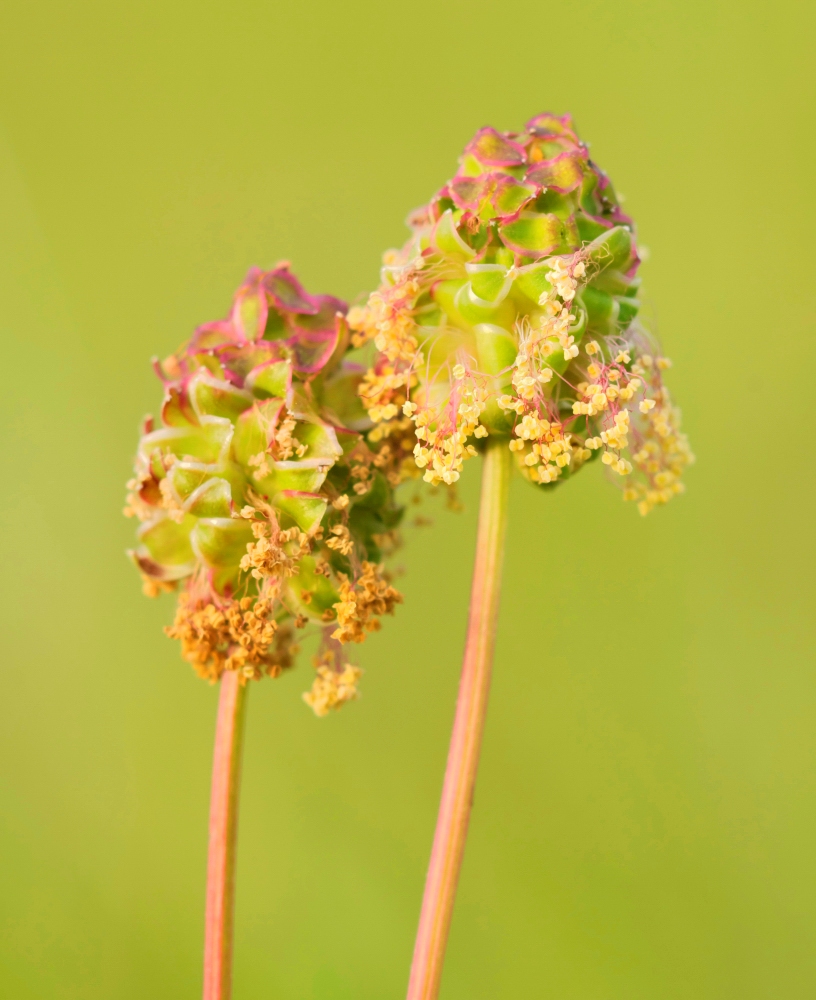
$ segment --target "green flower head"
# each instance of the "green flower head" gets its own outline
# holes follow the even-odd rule
[[[333,297],[308,295],[285,263],[267,271],[253,269],[237,292],[228,319],[200,326],[186,344],[155,368],[165,388],[159,428],[148,417],[140,440],[125,513],[139,518],[138,546],[131,554],[150,594],[182,587],[176,619],[168,633],[181,641],[183,655],[203,677],[215,682],[225,670],[238,670],[245,679],[275,676],[292,663],[294,630],[314,623],[324,631],[317,678],[306,700],[319,715],[355,696],[359,670],[343,662],[341,645],[362,640],[401,599],[380,568],[382,558],[392,546],[402,511],[393,498],[398,476],[388,446],[369,447],[361,432],[371,426],[357,394],[363,371],[345,361],[349,340],[345,303]]]
[[[466,458],[476,455],[488,434],[505,438],[524,475],[535,484],[550,488],[599,456],[643,514],[682,491],[681,474],[692,457],[661,374],[669,364],[638,318],[639,262],[633,223],[622,211],[609,179],[590,159],[569,118],[544,113],[532,119],[521,134],[481,129],[465,149],[456,176],[407,221],[413,234],[403,249],[386,254],[380,289],[348,317],[356,346],[373,340],[377,354],[360,387],[361,398],[375,426],[374,438],[401,441],[413,434],[413,461],[430,483],[455,483]],[[402,475],[412,474],[404,461]]]

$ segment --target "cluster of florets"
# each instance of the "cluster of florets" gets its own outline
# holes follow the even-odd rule
[[[408,219],[414,234],[403,249],[386,255],[381,288],[348,316],[355,346],[372,342],[376,353],[358,391],[374,426],[368,441],[390,440],[403,460],[394,467],[403,479],[421,470],[428,483],[455,484],[465,460],[479,453],[488,435],[506,437],[524,475],[537,485],[552,486],[598,455],[624,486],[624,498],[636,500],[642,514],[682,491],[681,473],[693,459],[661,376],[668,363],[638,320],[638,257],[631,220],[622,212],[608,178],[593,163],[568,118],[544,114],[531,120],[522,134],[482,129],[466,149],[458,173],[428,204]]]
[[[189,343],[156,367],[165,389],[161,428],[145,421],[125,512],[139,519],[138,548],[131,554],[151,595],[182,586],[176,617],[167,634],[180,641],[183,655],[202,677],[214,682],[226,671],[237,671],[246,680],[277,675],[294,663],[296,630],[318,625],[322,638],[313,690],[304,698],[321,715],[356,696],[359,669],[345,662],[343,644],[362,641],[401,600],[382,566],[383,556],[395,546],[402,510],[393,497],[401,466],[390,441],[364,439],[370,424],[357,395],[363,372],[344,360],[350,344],[345,304],[331,296],[309,296],[284,263],[269,271],[252,270],[237,293],[228,319],[197,328]]]

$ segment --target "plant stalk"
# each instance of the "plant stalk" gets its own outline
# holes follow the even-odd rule
[[[407,995],[408,1000],[437,1000],[454,901],[465,845],[485,720],[495,642],[507,517],[508,491],[512,457],[505,440],[490,441],[484,455],[478,528],[466,643],[454,722],[433,846],[426,882]]]
[[[212,774],[207,877],[203,1000],[230,1000],[232,989],[232,970],[236,843],[242,744],[247,688],[237,671],[226,671],[221,678]]]

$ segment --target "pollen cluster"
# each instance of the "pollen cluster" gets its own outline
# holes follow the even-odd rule
[[[318,717],[322,717],[339,708],[348,701],[354,700],[359,696],[358,683],[362,675],[361,669],[344,661],[336,643],[328,642],[314,659],[316,674],[311,690],[303,695],[304,702],[309,705]]]
[[[338,628],[332,633],[332,637],[341,643],[353,642],[360,643],[365,640],[367,633],[378,630],[381,626],[380,619],[382,615],[392,614],[396,605],[402,602],[402,596],[390,583],[379,567],[372,563],[364,562],[358,579],[354,581],[347,577],[341,579],[341,600],[336,605]]]
[[[182,654],[201,677],[211,681],[217,680],[225,670],[238,670],[245,679],[258,679],[265,675],[275,677],[292,664],[292,659],[297,651],[291,630],[272,619],[273,601],[246,597],[239,600],[194,599],[188,591],[180,595],[174,623],[165,630],[167,634],[181,643]]]

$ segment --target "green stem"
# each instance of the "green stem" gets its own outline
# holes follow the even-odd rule
[[[203,1000],[230,1000],[232,989],[233,920],[234,910],[236,842],[242,742],[247,689],[237,671],[224,672],[221,679],[212,774],[207,879]]]
[[[424,894],[407,995],[408,1000],[437,1000],[456,890],[463,857],[485,720],[495,641],[507,516],[508,487],[512,456],[505,440],[490,441],[484,457],[478,529],[467,634],[460,685],[440,807]]]

